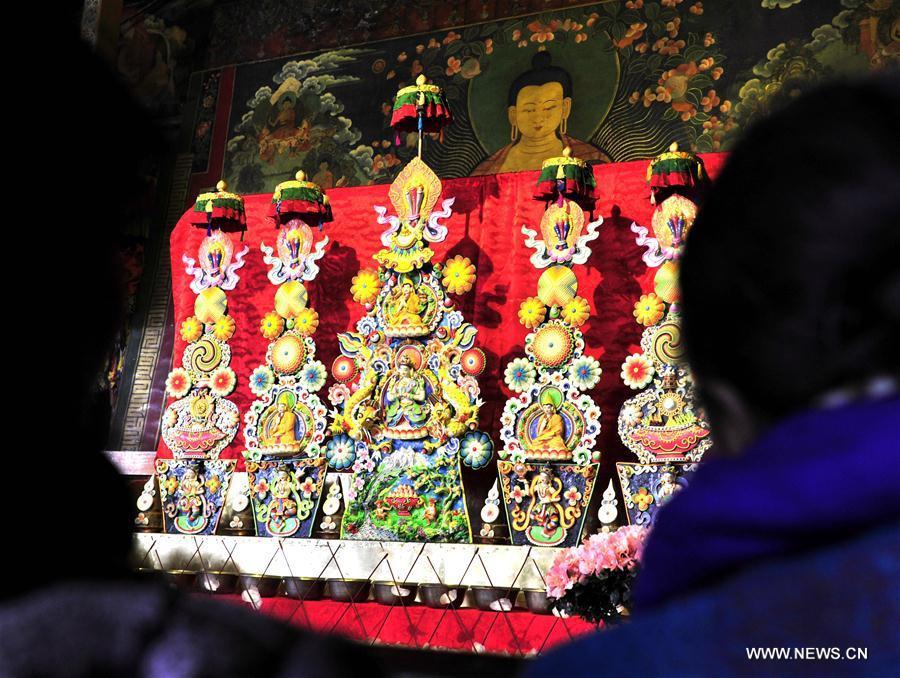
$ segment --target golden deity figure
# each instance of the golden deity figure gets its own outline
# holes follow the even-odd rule
[[[284,391],[278,398],[274,409],[270,409],[264,417],[262,422],[260,439],[262,447],[285,447],[298,446],[299,442],[297,438],[297,416],[293,409],[293,394]]]
[[[527,530],[530,542],[542,545],[554,545],[564,540],[569,529],[573,527],[581,512],[578,506],[563,507],[562,495],[563,483],[550,468],[543,468],[532,479],[528,489],[529,502],[527,510],[514,512],[513,528],[519,530]]]
[[[387,320],[393,326],[422,327],[424,324],[422,318],[425,305],[410,281],[405,281],[392,291],[385,307]]]
[[[565,439],[565,430],[563,418],[558,412],[562,403],[562,394],[556,389],[545,389],[540,396],[541,413],[537,419],[535,432],[527,434],[529,438],[526,445],[527,449],[543,457],[556,458],[568,456],[570,451]]]
[[[508,118],[511,129],[511,142],[483,161],[472,172],[473,176],[505,172],[540,170],[544,160],[562,154],[564,148],[569,147],[573,155],[583,159],[609,162],[608,156],[595,147],[568,135],[567,126],[573,104],[572,77],[564,68],[552,65],[551,53],[539,50],[532,59],[532,68],[519,75],[512,83],[508,92]]]
[[[203,481],[193,468],[186,469],[179,485],[178,511],[179,517],[189,526],[204,520],[206,512],[206,502]]]

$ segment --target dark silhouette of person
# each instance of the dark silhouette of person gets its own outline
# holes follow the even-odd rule
[[[534,663],[528,675],[711,675],[894,675],[900,662],[897,622],[900,617],[900,374],[900,175],[900,80],[895,76],[829,84],[795,101],[747,131],[720,174],[700,210],[685,251],[681,275],[683,328],[689,361],[708,412],[715,442],[689,485],[661,510],[649,539],[635,586],[630,621],[611,631],[584,638]],[[786,648],[789,658],[765,661],[753,655]]]
[[[36,154],[48,165],[40,173],[22,175],[57,191],[45,204],[27,201],[29,212],[20,231],[27,243],[22,252],[41,252],[41,265],[30,272],[30,286],[41,280],[47,288],[28,295],[8,287],[6,310],[26,335],[6,373],[19,399],[36,407],[18,407],[8,429],[27,432],[26,445],[18,446],[8,477],[24,496],[9,503],[17,517],[6,551],[11,567],[5,568],[0,615],[0,676],[332,676],[381,674],[366,650],[335,638],[312,635],[238,606],[180,592],[164,584],[136,579],[129,569],[133,509],[125,483],[102,453],[109,424],[108,397],[96,386],[117,325],[122,319],[122,290],[116,255],[116,233],[137,185],[139,162],[160,141],[104,64],[76,36],[71,23],[53,36],[70,75],[58,79],[56,94],[74,102],[65,133],[53,138],[54,151]],[[62,159],[60,166],[50,166],[49,157]],[[54,415],[48,426],[48,404]]]

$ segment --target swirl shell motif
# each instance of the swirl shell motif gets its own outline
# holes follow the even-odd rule
[[[197,373],[208,374],[215,370],[222,363],[223,353],[220,344],[211,338],[205,337],[199,340],[189,347],[190,354],[189,361],[190,369]]]
[[[655,360],[666,365],[677,365],[683,362],[685,353],[684,346],[682,342],[681,331],[679,325],[673,322],[664,322],[659,328],[654,335],[652,343],[652,354]]]

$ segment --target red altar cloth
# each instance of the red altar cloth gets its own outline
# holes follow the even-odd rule
[[[302,601],[281,597],[261,598],[261,612],[295,625],[318,632],[339,634],[361,642],[395,645],[421,649],[427,647],[434,649],[503,653],[520,656],[544,652],[554,646],[595,630],[593,625],[577,617],[563,619],[550,615],[540,615],[518,609],[505,613],[466,608],[456,610],[431,608],[423,605],[388,606],[373,602],[351,604],[330,600]],[[244,605],[239,596],[217,596]]]
[[[454,197],[453,216],[445,222],[450,230],[445,242],[433,245],[437,262],[459,253],[472,259],[479,274],[474,289],[456,300],[465,318],[479,329],[476,345],[484,350],[489,361],[480,381],[484,402],[479,425],[499,444],[500,417],[505,400],[512,395],[503,382],[503,372],[509,360],[523,355],[526,330],[517,320],[518,305],[527,297],[535,295],[539,273],[528,261],[533,251],[525,247],[522,225],[538,230],[544,204],[531,199],[538,171],[444,180],[442,198]],[[575,267],[579,282],[578,294],[589,300],[592,315],[583,328],[587,353],[600,360],[604,374],[592,394],[602,410],[602,427],[598,442],[603,455],[600,479],[609,476],[613,462],[634,458],[618,440],[616,420],[620,406],[633,392],[623,385],[619,373],[625,357],[638,349],[641,331],[631,312],[640,294],[651,290],[653,274],[645,265],[630,226],[633,221],[649,227],[652,211],[645,182],[647,160],[596,166],[598,202],[595,214],[604,216],[587,265]],[[380,235],[384,228],[377,223],[373,205],[389,206],[388,184],[327,190],[334,211],[334,222],[325,225],[324,232],[330,239],[318,278],[307,284],[311,306],[317,310],[321,320],[314,337],[318,347],[317,356],[328,368],[339,352],[335,335],[353,328],[365,309],[350,298],[351,278],[362,268],[377,268],[372,255],[381,248]],[[243,416],[254,399],[248,387],[248,375],[263,362],[267,343],[258,329],[263,315],[274,309],[275,286],[269,283],[259,244],[275,245],[276,229],[265,217],[271,198],[270,194],[245,196],[247,229],[243,242],[251,246],[236,289],[228,293],[228,312],[236,320],[236,332],[231,341],[232,365],[239,382],[231,397]],[[185,252],[194,259],[206,230],[192,226],[187,212],[173,230],[170,241],[173,276],[173,295],[176,329],[174,355],[178,365],[185,346],[176,328],[193,312],[195,298],[181,260]],[[240,458],[244,445],[242,426],[234,441],[221,453],[222,458]],[[703,155],[709,175],[715,176],[724,161],[724,154]],[[481,486],[479,474],[489,486],[496,474],[465,471],[464,477]],[[162,440],[157,451],[160,457],[172,457]],[[327,388],[334,382],[331,376],[319,396],[326,402]]]

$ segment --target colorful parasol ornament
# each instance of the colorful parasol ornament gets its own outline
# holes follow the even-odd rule
[[[319,185],[306,179],[306,174],[302,170],[297,172],[294,179],[278,184],[272,198],[268,216],[276,222],[276,226],[280,226],[293,219],[299,218],[310,224],[317,224],[321,230],[323,223],[333,221],[332,209],[328,198]]]
[[[227,191],[227,184],[223,179],[217,183],[215,192],[205,192],[197,196],[194,206],[192,223],[198,227],[205,227],[209,236],[213,229],[228,231],[246,231],[246,223],[243,197]]]
[[[563,151],[563,155],[545,160],[542,165],[542,169],[534,195],[534,199],[546,202],[556,201],[561,208],[565,198],[571,200],[587,211],[593,212],[596,199],[594,195],[596,184],[592,166],[582,159],[572,156],[570,147],[566,147]]]
[[[679,150],[677,142],[671,144],[668,150],[651,161],[648,167],[646,180],[651,190],[651,202],[655,203],[657,192],[663,189],[698,189],[703,187],[708,179],[701,159],[693,153]]]
[[[452,123],[452,115],[442,88],[433,84],[428,84],[424,75],[418,75],[415,85],[400,88],[396,96],[391,121],[391,125],[398,134],[397,142],[399,146],[399,133],[419,132],[418,154],[421,158],[421,133],[442,133],[443,128]]]

